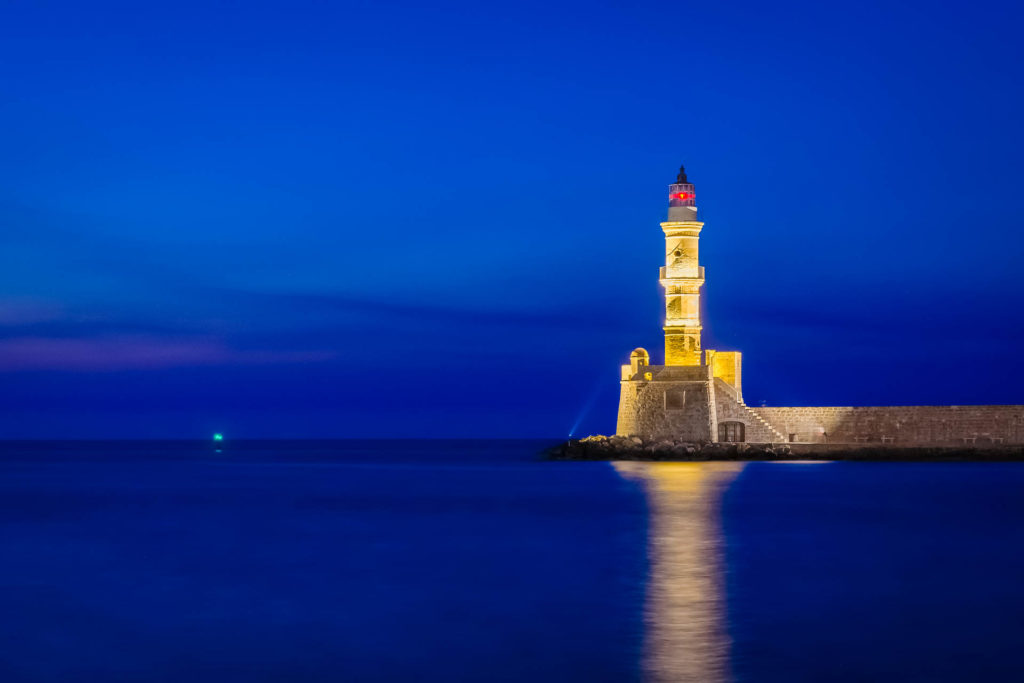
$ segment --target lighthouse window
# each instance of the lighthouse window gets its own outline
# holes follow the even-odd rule
[[[684,389],[672,389],[665,392],[665,406],[666,410],[682,410],[685,406],[685,395],[686,393]]]

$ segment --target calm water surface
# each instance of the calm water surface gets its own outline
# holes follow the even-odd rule
[[[1017,464],[548,463],[535,461],[538,442],[286,442],[228,443],[219,454],[208,443],[3,443],[0,455],[0,681],[907,681],[1024,680],[1024,546],[1024,466]]]

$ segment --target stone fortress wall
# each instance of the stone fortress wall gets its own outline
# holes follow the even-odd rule
[[[788,441],[807,443],[856,443],[906,445],[983,445],[1024,443],[1024,406],[1004,405],[973,405],[967,406],[818,407],[754,407],[749,409],[786,435]]]
[[[652,434],[669,435],[692,441],[706,440],[715,427],[716,412],[712,410],[714,385],[710,368],[703,366],[649,366],[646,352],[639,349],[631,355],[631,364],[623,367],[623,376],[616,433],[642,435]]]

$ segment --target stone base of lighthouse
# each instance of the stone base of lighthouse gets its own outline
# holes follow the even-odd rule
[[[696,442],[712,440],[717,433],[717,415],[713,409],[716,388],[708,366],[648,366],[631,377],[622,378],[616,434],[673,438]]]
[[[699,442],[746,441],[765,443],[786,441],[787,437],[743,403],[741,381],[741,353],[705,351],[705,364],[688,366],[648,364],[648,353],[642,349],[636,349],[631,356],[629,365],[622,366],[619,409],[616,434]]]

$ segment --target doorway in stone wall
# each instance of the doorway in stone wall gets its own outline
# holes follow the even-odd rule
[[[728,421],[726,422],[720,422],[718,426],[718,440],[721,442],[745,442],[745,427],[744,423],[736,421]]]

